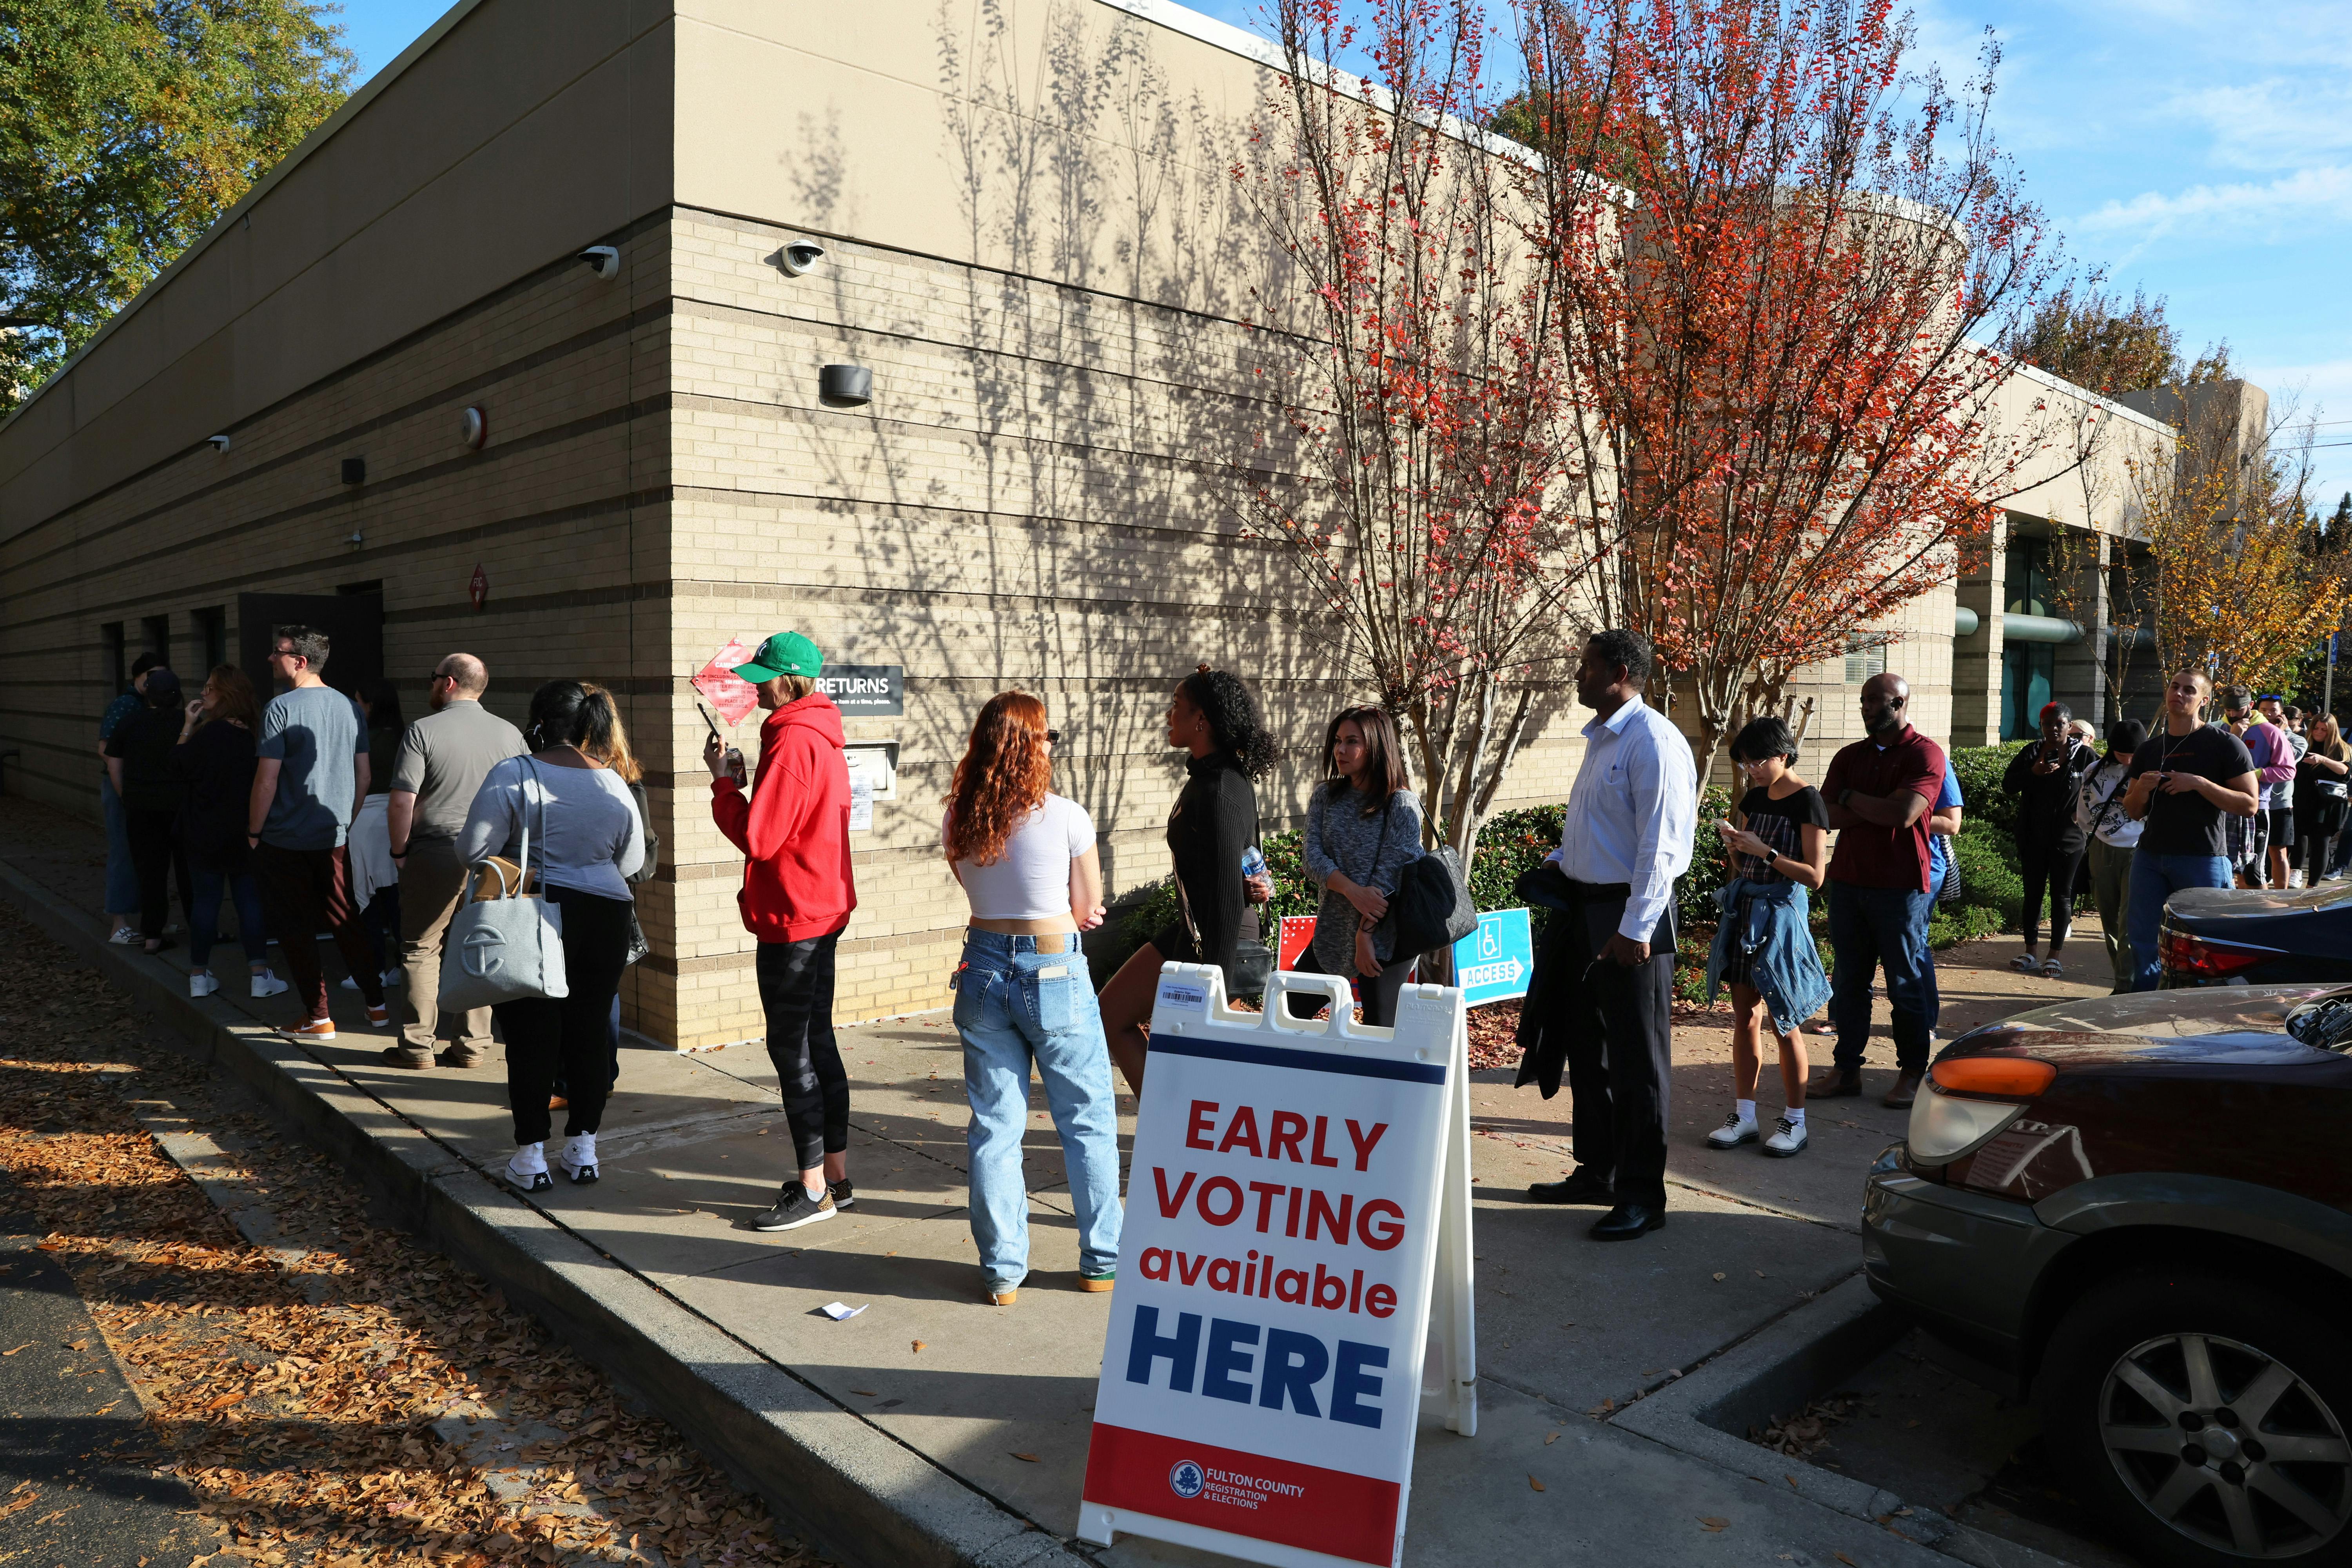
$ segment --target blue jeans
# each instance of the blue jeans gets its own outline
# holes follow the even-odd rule
[[[126,811],[110,778],[101,778],[100,784],[103,819],[108,847],[105,868],[104,911],[124,917],[135,924],[142,907],[141,887],[131,847]]]
[[[971,1222],[986,1280],[993,1291],[1014,1289],[1028,1272],[1028,1202],[1023,1168],[1031,1061],[1034,1061],[1061,1142],[1078,1230],[1081,1270],[1105,1276],[1116,1268],[1122,1218],[1116,1110],[1110,1065],[1087,964],[1073,936],[1066,952],[1039,953],[1036,938],[969,931],[955,985],[953,1017],[963,1046],[965,1085],[972,1113],[968,1136]]]
[[[257,879],[250,872],[225,873],[214,870],[191,868],[194,910],[190,935],[190,961],[196,969],[208,968],[211,951],[218,939],[217,929],[225,888],[236,905],[241,942],[249,964],[261,964],[267,957],[267,940],[265,916]]]
[[[2135,852],[2129,875],[2127,921],[2133,957],[2135,992],[2158,989],[2161,970],[2159,938],[2162,910],[2174,890],[2190,888],[2227,888],[2232,885],[2229,861],[2222,856],[2158,855],[2141,849]]]
[[[1898,1068],[1904,1070],[1925,1070],[1929,1054],[1929,1033],[1938,1006],[1927,944],[1930,896],[1923,889],[1865,888],[1832,880],[1829,885],[1830,937],[1835,954],[1829,1016],[1837,1033],[1832,1062],[1840,1069],[1859,1069],[1864,1063],[1872,1010],[1872,984],[1877,968],[1885,966]]]

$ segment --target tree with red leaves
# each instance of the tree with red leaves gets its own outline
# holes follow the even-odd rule
[[[1555,276],[1551,345],[1578,404],[1585,534],[1616,542],[1612,570],[1594,578],[1593,617],[1646,633],[1693,709],[1701,770],[1746,717],[1775,709],[1796,670],[1876,638],[1900,606],[1953,576],[2007,496],[2084,461],[2104,424],[2051,405],[2000,426],[1993,405],[2014,367],[1990,347],[2046,294],[2061,270],[2053,239],[1993,143],[1985,120],[1997,54],[1957,99],[1934,74],[1905,70],[1910,23],[1885,0],[1517,0],[1528,83],[1513,123],[1539,156],[1511,166],[1533,218],[1528,234]]]
[[[1343,17],[1341,0],[1274,0],[1283,68],[1234,178],[1277,246],[1286,271],[1255,290],[1256,374],[1267,379],[1281,410],[1281,428],[1231,464],[1233,507],[1246,531],[1275,545],[1310,590],[1301,626],[1330,645],[1344,675],[1400,718],[1416,758],[1430,833],[1471,860],[1479,826],[1529,724],[1539,687],[1562,668],[1564,609],[1606,552],[1578,527],[1579,443],[1556,343],[1559,276],[1528,247],[1512,161],[1525,152],[1483,132],[1485,21],[1471,0],[1371,0],[1361,28]],[[1361,47],[1373,62],[1368,80],[1329,68]]]

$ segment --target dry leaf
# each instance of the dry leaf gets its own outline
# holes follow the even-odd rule
[[[1034,1454],[1015,1451],[1012,1453],[1012,1457],[1031,1463],[1040,1463],[1039,1457]]]
[[[1530,1489],[1538,1492],[1542,1492],[1547,1489],[1541,1481],[1532,1475],[1528,1477]]]
[[[31,1348],[35,1342],[28,1342],[11,1350],[5,1352],[0,1352],[0,1356],[7,1356],[12,1357],[25,1349]]]
[[[1712,1533],[1718,1533],[1727,1529],[1729,1522],[1727,1519],[1713,1516],[1704,1516],[1698,1519],[1703,1530]]]
[[[1715,1281],[1719,1282],[1724,1281],[1727,1278],[1727,1273],[1719,1271],[1713,1274],[1712,1278]]]
[[[1560,1434],[1557,1430],[1547,1435],[1545,1441],[1546,1446],[1549,1446],[1557,1441]]]
[[[910,1348],[912,1352],[919,1353],[927,1348],[926,1342],[917,1339],[911,1342]]]
[[[853,1394],[865,1397],[877,1397],[876,1391],[855,1389],[851,1389]]]
[[[1849,1568],[1859,1568],[1854,1559],[1840,1550],[1832,1553],[1839,1561],[1847,1564]]]

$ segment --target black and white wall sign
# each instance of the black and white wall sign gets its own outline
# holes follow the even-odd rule
[[[815,689],[831,699],[845,717],[902,717],[905,686],[902,666],[824,665],[817,680]]]

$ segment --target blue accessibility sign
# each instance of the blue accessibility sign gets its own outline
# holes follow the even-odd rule
[[[1529,910],[1521,908],[1480,913],[1475,930],[1453,945],[1454,982],[1465,992],[1465,1004],[1470,1006],[1526,996],[1532,972],[1532,940]]]

